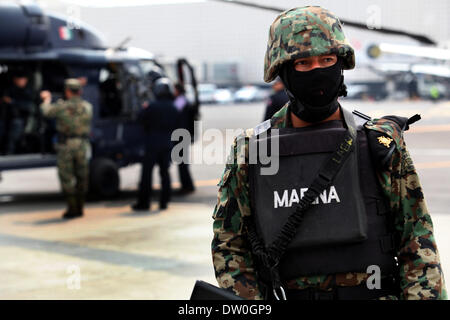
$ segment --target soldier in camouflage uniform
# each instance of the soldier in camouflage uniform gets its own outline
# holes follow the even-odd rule
[[[401,127],[395,122],[386,118],[368,120],[364,126],[369,138],[371,131],[376,136],[390,137],[395,144],[392,154],[383,170],[376,173],[384,195],[389,201],[391,212],[395,213],[394,226],[399,239],[395,254],[398,261],[398,295],[386,295],[378,299],[447,299],[445,285],[438,251],[433,232],[433,224],[425,202],[419,179],[405,144]],[[244,134],[236,138],[219,184],[218,199],[213,215],[214,222],[213,226],[214,236],[212,243],[212,254],[216,277],[220,286],[246,299],[262,299],[266,297],[262,289],[255,256],[252,252],[248,234],[247,218],[253,215],[249,188],[248,139],[255,134],[254,129],[249,129]],[[270,29],[266,55],[264,80],[269,83],[282,73],[282,67],[299,59],[334,54],[344,61],[341,69],[352,69],[355,63],[353,50],[345,39],[340,22],[331,12],[319,7],[303,7],[289,10],[280,14],[273,23]],[[369,275],[365,273],[335,273],[310,276],[301,276],[282,283],[288,289],[300,290],[310,288],[328,291],[338,287],[349,287],[364,284]],[[298,125],[299,121],[292,114],[292,100],[270,119],[270,128],[286,128]]]
[[[68,219],[82,216],[85,196],[88,185],[88,170],[89,166],[88,157],[88,151],[90,147],[89,138],[91,128],[92,110],[92,105],[81,98],[82,83],[77,79],[67,79],[65,82],[65,92],[66,100],[58,100],[55,104],[51,104],[51,95],[49,91],[44,91],[40,94],[43,101],[41,105],[41,110],[44,116],[56,119],[56,127],[58,134],[58,143],[56,144],[58,173],[62,189],[67,201],[67,210],[62,217]]]

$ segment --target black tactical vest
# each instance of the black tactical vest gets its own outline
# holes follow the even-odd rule
[[[323,191],[306,213],[302,223],[280,262],[279,268],[281,279],[288,280],[301,276],[354,272],[366,273],[369,266],[376,265],[380,267],[382,275],[392,275],[396,264],[394,256],[393,218],[382,192],[370,154],[367,137],[361,118],[355,116],[357,127],[357,146],[337,175],[330,187]],[[251,164],[249,175],[252,209],[258,234],[266,247],[271,244],[283,226],[288,216],[294,212],[297,203],[316,176],[322,165],[338,147],[346,132],[342,121],[330,121],[325,123],[303,128],[289,128],[279,129],[279,169],[276,175],[260,175],[261,164]],[[266,138],[256,137],[257,144],[273,139],[275,132]]]

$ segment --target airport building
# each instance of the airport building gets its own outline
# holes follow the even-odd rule
[[[151,52],[161,60],[170,61],[178,57],[185,57],[194,63],[200,81],[220,84],[239,83],[263,83],[263,63],[269,27],[276,16],[276,12],[212,1],[190,1],[186,3],[160,4],[173,1],[146,1],[142,0],[116,1],[84,1],[41,0],[37,2],[49,10],[74,17],[89,24],[103,33],[109,45],[116,46],[128,37],[132,37],[127,45],[143,48]],[[373,28],[379,27],[396,29],[426,35],[441,45],[450,42],[450,1],[444,0],[425,1],[419,0],[402,1],[380,0],[301,1],[283,0],[274,1],[262,0],[248,0],[247,2],[268,6],[287,8],[311,4],[324,6],[338,15],[341,19],[363,23]],[[379,81],[383,79],[376,73],[371,71],[370,65],[375,62],[367,56],[367,49],[370,45],[384,42],[389,43],[418,45],[418,42],[407,37],[387,35],[343,26],[345,32],[356,51],[357,70],[346,72],[346,81]],[[141,5],[145,2],[160,3],[151,5]]]

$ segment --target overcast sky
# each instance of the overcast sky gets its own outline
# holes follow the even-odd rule
[[[128,1],[120,0],[61,0],[66,2],[76,4],[81,6],[96,7],[115,7],[120,6],[125,7],[129,6],[150,5],[159,5],[163,4],[166,5],[171,4],[194,3],[203,2],[207,0],[126,0]]]

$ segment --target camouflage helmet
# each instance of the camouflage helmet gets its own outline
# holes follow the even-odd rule
[[[73,78],[69,78],[65,80],[64,85],[66,89],[73,90],[80,90],[82,87],[81,81],[79,79]]]
[[[353,69],[355,65],[355,57],[353,48],[350,45],[344,35],[340,21],[334,14],[327,10],[318,6],[301,7],[294,8],[281,13],[272,24],[269,31],[269,36],[264,65],[264,81],[269,82],[273,81],[279,73],[280,66],[287,62],[295,59],[334,53],[338,56],[342,57],[344,61],[343,66],[344,70]]]

